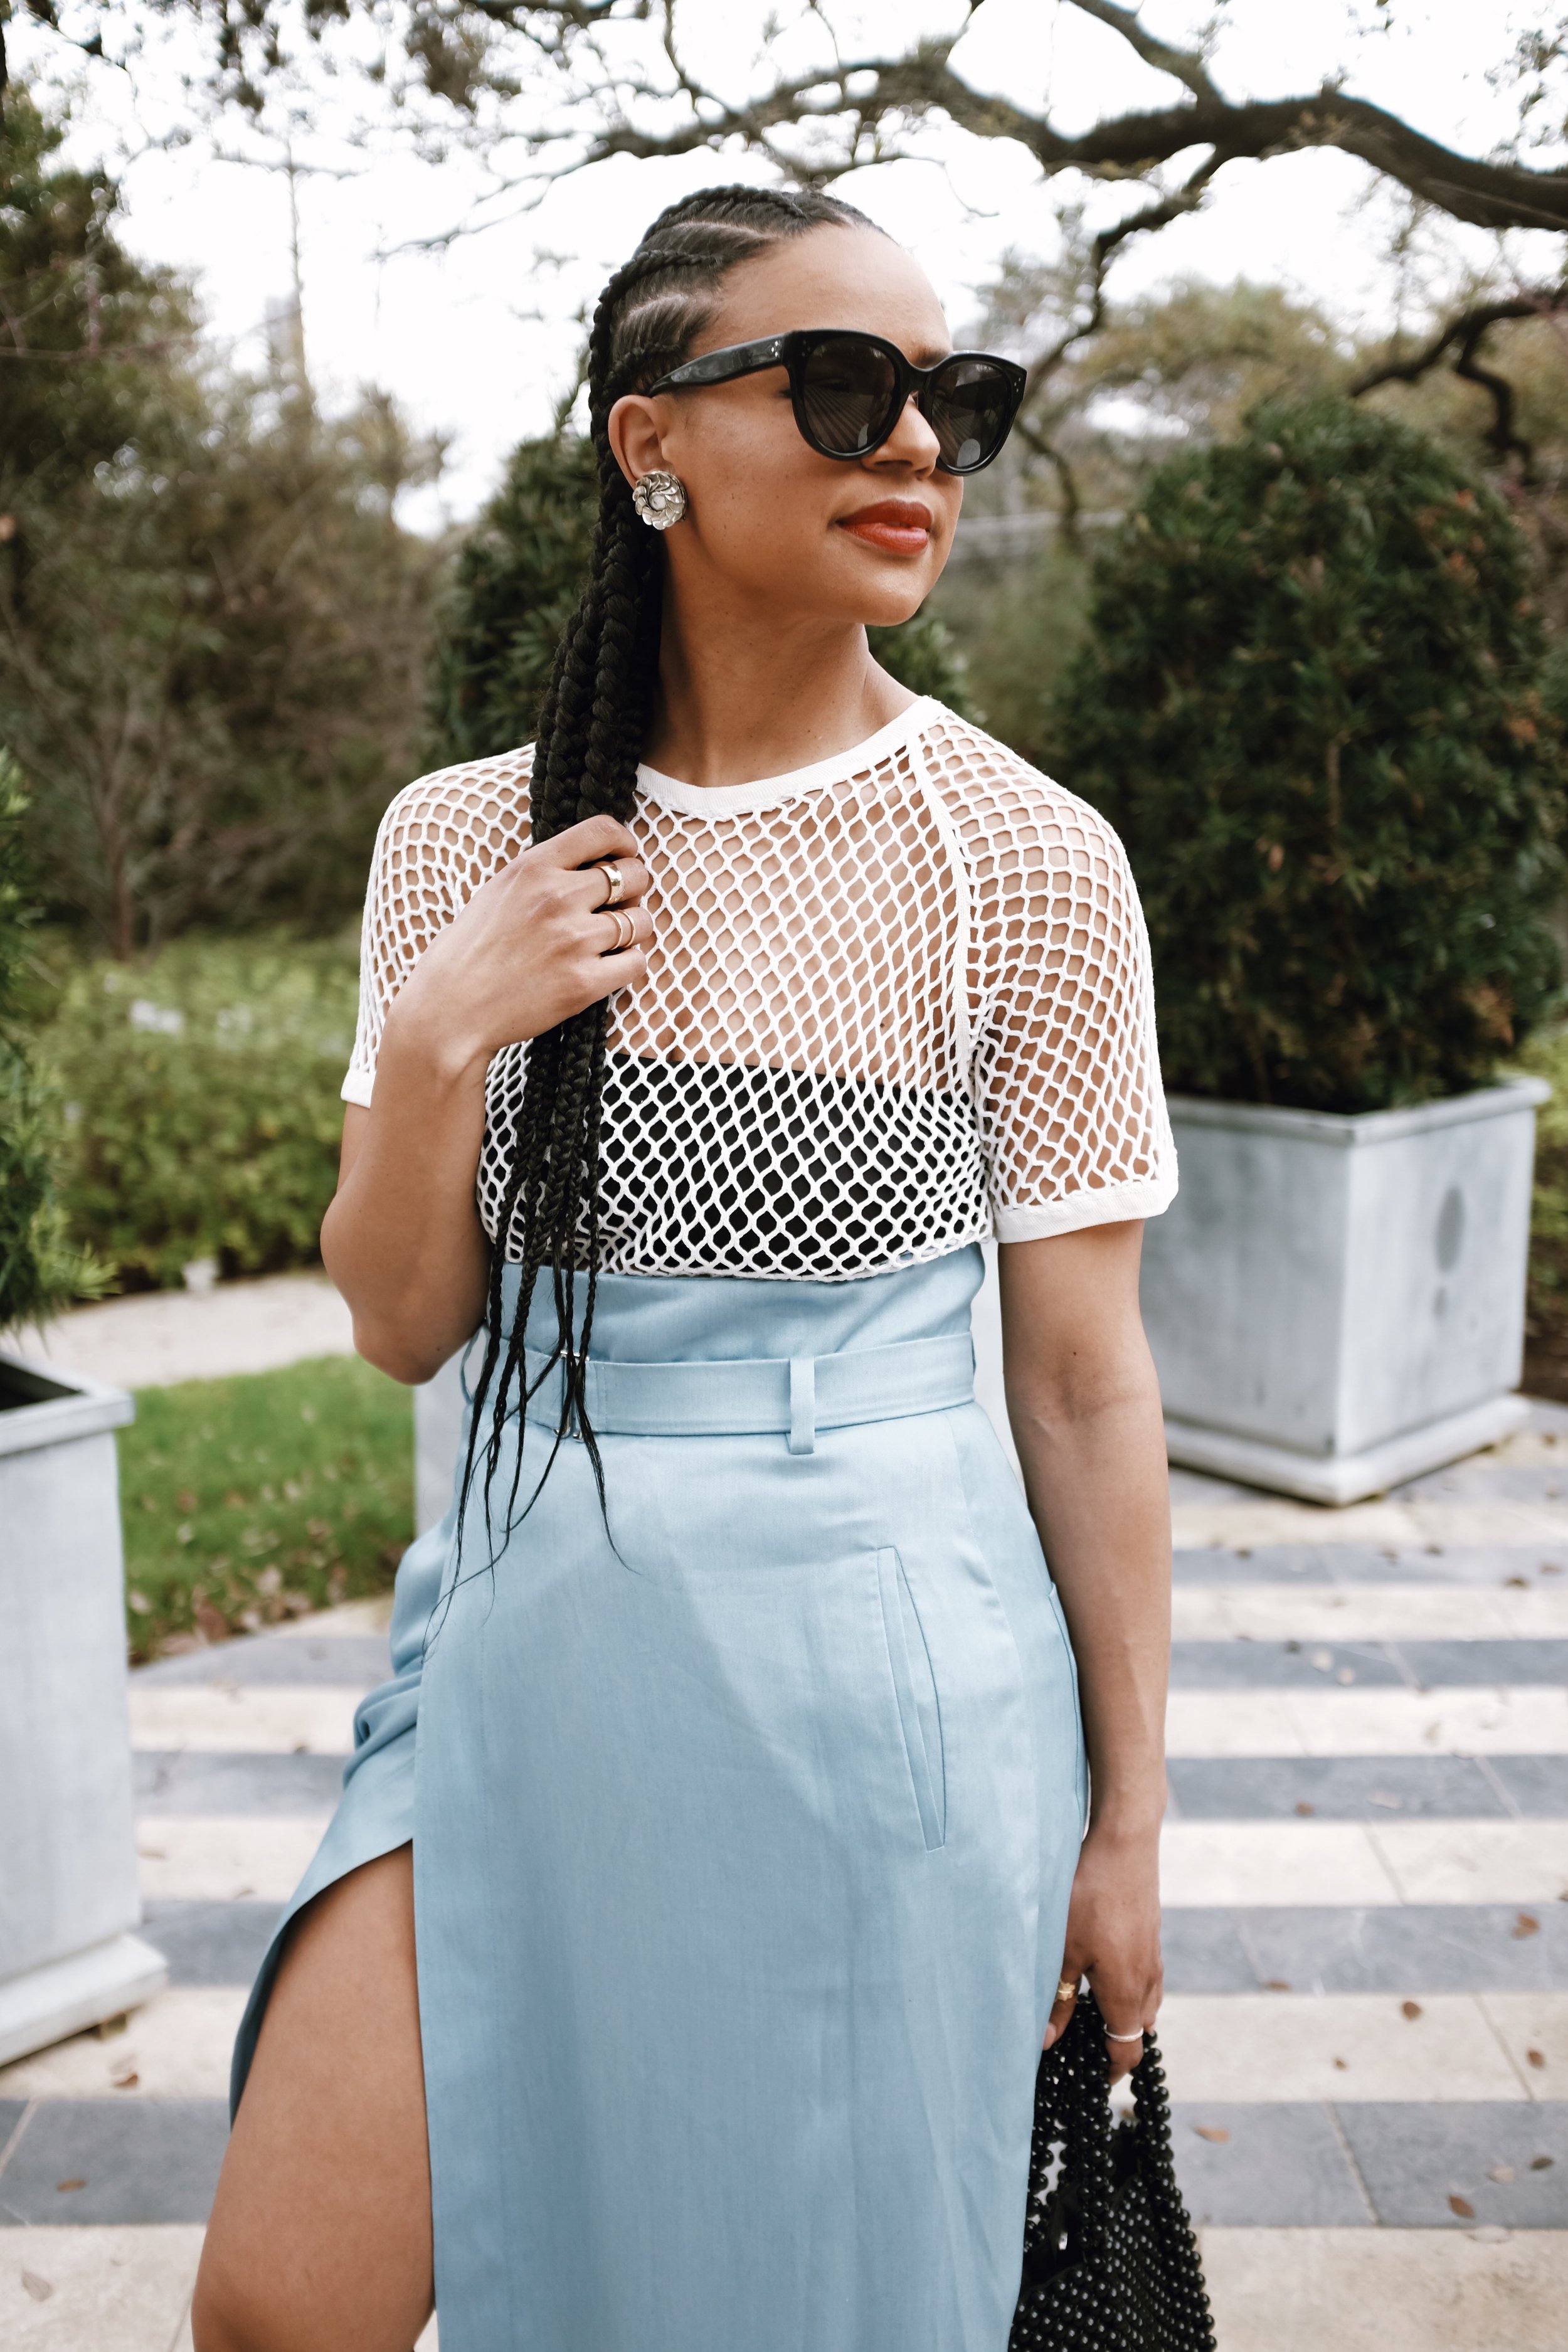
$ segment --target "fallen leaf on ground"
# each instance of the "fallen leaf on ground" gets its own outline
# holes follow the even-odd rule
[[[1530,2168],[1532,2171],[1540,2171],[1552,2168],[1555,2160],[1549,2155],[1538,2155],[1531,2158]]]
[[[1333,2067],[1340,2071],[1348,2071],[1347,2062],[1341,2057],[1335,2056],[1332,2062]]]
[[[1420,2018],[1423,2014],[1422,2005],[1414,2000],[1408,1999],[1401,2003],[1401,2013],[1407,2021],[1414,2021]]]
[[[1264,1981],[1263,1989],[1281,1992],[1289,1992],[1292,1989],[1289,1980],[1272,1979]]]
[[[57,2192],[63,2193],[82,2189],[87,2184],[85,2178],[71,2178],[56,2182]]]
[[[1228,2130],[1221,2127],[1198,2125],[1193,2127],[1198,2136],[1212,2143],[1226,2143],[1230,2136]]]
[[[1511,1932],[1514,1939],[1522,1939],[1539,1932],[1540,1921],[1531,1915],[1522,1911],[1517,1915],[1516,1923]]]
[[[29,2269],[23,2268],[20,2274],[22,2285],[30,2297],[38,2303],[47,2300],[54,2292],[52,2284]]]
[[[1302,1800],[1296,1802],[1295,1811],[1298,1815],[1304,1816],[1310,1816],[1315,1813],[1315,1807],[1311,1802]]]
[[[1544,2069],[1547,2063],[1543,2053],[1537,2048],[1527,2048],[1526,2055],[1529,2064],[1535,2069]]]
[[[1489,2169],[1487,2176],[1491,2180],[1505,2185],[1512,2183],[1516,2177],[1516,2168],[1510,2165],[1503,2164]]]
[[[1474,2209],[1472,2204],[1461,2196],[1451,2194],[1447,2200],[1450,2209],[1457,2216],[1465,2219],[1474,2219]]]

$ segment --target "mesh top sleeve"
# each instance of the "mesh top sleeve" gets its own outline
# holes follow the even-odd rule
[[[997,779],[1001,806],[977,896],[988,974],[975,1063],[977,1107],[988,1160],[994,1231],[1003,1243],[1043,1237],[1163,1213],[1177,1190],[1175,1154],[1160,1076],[1148,940],[1136,890],[1121,845],[1111,828],[1088,805],[1016,762],[1012,778]]]
[[[421,778],[395,796],[382,819],[371,867],[362,929],[360,1000],[354,1047],[340,1095],[350,1104],[369,1106],[387,1012],[424,950],[484,881],[527,845],[528,785],[531,746]]]

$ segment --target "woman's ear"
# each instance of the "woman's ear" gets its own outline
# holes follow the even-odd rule
[[[626,479],[634,485],[643,475],[665,465],[658,414],[663,401],[642,394],[626,394],[613,405],[605,425],[611,450]]]

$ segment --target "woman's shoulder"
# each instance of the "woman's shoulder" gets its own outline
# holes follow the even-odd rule
[[[382,818],[378,839],[378,860],[416,861],[447,869],[478,865],[488,869],[514,856],[529,839],[529,797],[533,746],[530,744],[440,768],[416,778],[394,795]]]
[[[1092,805],[972,721],[935,703],[921,736],[925,761],[967,846],[977,855],[1016,847],[1023,851],[1026,867],[1037,863],[1029,849],[1108,859],[1120,872],[1126,861],[1115,829]]]

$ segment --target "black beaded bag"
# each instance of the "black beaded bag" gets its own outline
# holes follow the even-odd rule
[[[1091,1993],[1084,1992],[1059,2040],[1043,2054],[1037,2074],[1021,2285],[1008,2352],[1215,2352],[1215,2337],[1194,2237],[1173,2174],[1168,2095],[1157,2047],[1151,2037],[1131,2076],[1135,2116],[1112,2125],[1103,2022]]]

